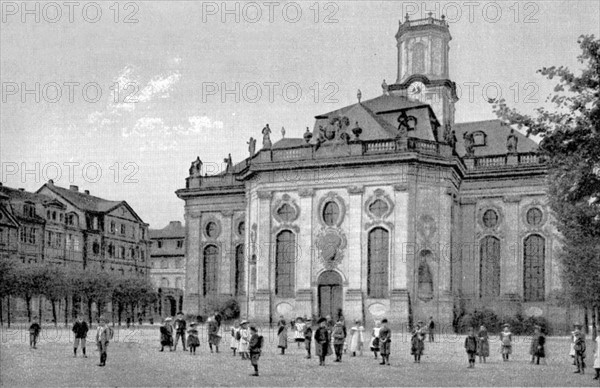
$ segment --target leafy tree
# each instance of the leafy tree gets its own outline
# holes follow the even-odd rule
[[[70,292],[72,287],[68,277],[68,272],[64,267],[48,265],[45,268],[45,287],[43,291],[44,296],[51,302],[53,318],[53,321],[56,327],[58,320],[56,309],[56,302],[66,297]],[[68,305],[65,305],[65,309],[67,309]]]
[[[10,329],[10,321],[11,317],[10,306],[10,297],[15,294],[16,284],[16,266],[14,262],[8,258],[1,258],[0,261],[0,325],[3,325],[3,320],[2,305],[5,297],[7,301],[7,320],[8,326]]]
[[[526,129],[527,134],[541,135],[540,150],[546,157],[549,163],[548,181],[550,205],[556,216],[558,229],[562,236],[563,248],[561,254],[563,285],[572,302],[596,312],[600,304],[600,41],[592,35],[579,37],[578,43],[582,51],[578,58],[583,68],[577,74],[565,66],[542,68],[537,72],[550,80],[559,80],[547,102],[552,108],[538,107],[534,115],[523,114],[508,106],[502,99],[495,107],[496,115],[510,123]]]

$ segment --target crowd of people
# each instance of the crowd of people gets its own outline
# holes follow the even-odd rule
[[[349,353],[351,357],[362,356],[365,349],[365,329],[360,320],[356,320],[348,332],[345,320],[341,317],[335,321],[329,315],[317,320],[315,328],[312,319],[305,317],[298,317],[290,322],[289,329],[293,331],[293,338],[299,349],[304,345],[307,360],[312,358],[312,342],[321,367],[325,365],[326,357],[335,354],[334,362],[342,362],[343,353]],[[249,360],[254,369],[252,376],[258,376],[258,364],[264,341],[257,329],[246,320],[235,321],[228,331],[230,336],[229,342],[233,357],[240,356],[242,360]],[[165,318],[159,329],[161,352],[167,347],[175,352],[180,341],[183,349],[195,355],[197,348],[201,345],[196,322],[190,322],[189,328],[182,312],[178,312],[175,321],[170,317]],[[390,365],[392,333],[386,318],[374,322],[368,346],[377,361],[381,355],[380,365]],[[485,326],[481,326],[476,332],[474,328],[470,328],[463,344],[468,358],[468,368],[474,368],[477,355],[480,363],[485,363],[490,354],[489,334]],[[411,332],[410,351],[415,363],[420,363],[425,347],[425,338],[434,343],[435,323],[431,317],[426,326],[421,320],[417,322]],[[570,354],[577,369],[573,372],[584,374],[586,366],[586,340],[581,324],[575,324],[571,336]],[[109,327],[107,318],[100,317],[96,333],[95,340],[100,356],[99,366],[106,366],[108,346],[113,337],[113,329]],[[219,348],[222,338],[222,317],[218,314],[213,314],[207,321],[208,344],[211,353],[219,353]],[[530,346],[531,364],[539,365],[546,356],[546,338],[539,325],[535,327]],[[83,357],[87,358],[86,343],[89,327],[80,314],[72,328],[74,334],[73,357],[77,357],[77,351],[81,347]],[[505,324],[499,336],[500,350],[504,362],[508,362],[513,351],[512,347],[513,335],[510,330],[510,325]],[[285,355],[289,340],[288,324],[282,315],[277,324],[277,345],[281,355]],[[30,347],[36,350],[41,328],[35,317],[29,329],[30,337]],[[593,364],[596,380],[600,379],[600,334],[595,339],[595,350]]]

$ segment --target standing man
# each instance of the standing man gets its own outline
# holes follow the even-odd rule
[[[33,321],[29,328],[30,338],[30,348],[37,349],[37,342],[41,331],[41,327],[39,323],[38,322],[38,317],[34,315]]]
[[[318,321],[319,327],[316,331],[314,336],[316,353],[319,357],[320,366],[325,366],[325,359],[328,353],[330,346],[330,334],[327,328],[327,320],[324,318],[320,318]]]
[[[380,353],[382,357],[382,361],[379,365],[390,365],[389,359],[390,353],[392,332],[388,326],[388,320],[385,318],[381,320],[382,327],[379,332],[380,348]]]
[[[73,326],[72,330],[75,336],[74,343],[74,358],[78,357],[77,356],[77,350],[81,342],[82,353],[84,358],[87,358],[86,351],[86,342],[87,334],[89,330],[87,323],[83,319],[82,315],[79,314],[77,317],[77,320]]]
[[[428,334],[429,342],[434,342],[434,336],[435,324],[432,316],[430,316],[428,324]]]
[[[103,316],[99,320],[99,325],[97,329],[96,337],[96,341],[100,352],[100,362],[98,366],[104,367],[106,363],[107,355],[107,349],[109,342],[113,337],[113,330],[107,325],[107,321]]]
[[[251,334],[249,344],[249,351],[251,364],[254,369],[254,373],[250,376],[259,376],[258,367],[258,361],[260,357],[261,353],[261,349],[263,344],[263,337],[258,335],[257,330],[255,326],[251,326],[250,329]]]
[[[176,336],[174,346],[174,351],[176,351],[176,348],[180,337],[181,337],[184,353],[186,350],[186,322],[185,320],[182,312],[178,312],[177,317],[174,323],[175,328],[176,332]]]

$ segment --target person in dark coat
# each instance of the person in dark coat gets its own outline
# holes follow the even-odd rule
[[[187,343],[189,350],[191,354],[195,355],[196,348],[199,347],[200,344],[198,336],[198,331],[196,328],[196,324],[197,323],[193,322],[190,325],[190,329],[188,330]]]
[[[207,324],[208,322],[208,339],[209,347],[212,354],[213,352],[213,344],[216,349],[216,353],[219,353],[219,346],[221,338],[219,334],[220,326],[220,318],[218,320],[216,315],[209,318]]]
[[[164,351],[164,346],[168,346],[170,351],[172,351],[173,341],[173,329],[170,323],[171,319],[170,317],[166,317],[164,321],[163,325],[161,325],[160,329],[160,339],[161,347],[160,352]]]
[[[576,339],[574,348],[575,352],[575,356],[577,369],[574,373],[579,373],[583,374],[586,366],[585,360],[586,354],[586,344],[585,335],[583,332],[579,331],[577,335],[577,339]]]
[[[538,366],[540,362],[540,358],[545,358],[545,336],[541,332],[541,326],[536,325],[530,348],[530,355],[532,356],[531,363],[532,365],[535,361]]]
[[[173,349],[175,352],[180,337],[182,342],[183,350],[186,351],[186,333],[187,325],[182,312],[178,312],[174,325],[176,335]]]
[[[82,353],[84,358],[87,358],[86,351],[86,342],[87,334],[89,330],[87,323],[83,319],[82,315],[78,315],[77,320],[73,326],[72,330],[74,334],[75,339],[74,340],[74,356],[72,357],[77,357],[77,350],[81,342]]]
[[[319,327],[315,332],[314,338],[315,342],[315,348],[317,356],[319,356],[320,366],[325,366],[325,359],[328,354],[328,351],[330,347],[330,335],[329,331],[327,327],[327,320],[324,318],[320,318],[318,322],[319,323]]]
[[[434,335],[435,327],[435,323],[432,316],[429,318],[428,327],[428,334],[429,342],[434,342]]]
[[[29,328],[30,338],[30,348],[37,349],[37,342],[39,335],[41,331],[41,325],[37,322],[39,317],[35,316],[32,323]]]
[[[282,316],[278,323],[278,347],[279,347],[281,351],[281,355],[284,355],[287,348],[288,332],[288,330],[285,319],[284,320]]]
[[[307,355],[306,358],[309,359],[311,358],[311,347],[313,331],[311,325],[312,327],[312,319],[308,318],[305,323],[305,325],[303,333],[306,351],[307,351]]]
[[[254,373],[250,376],[259,376],[258,367],[258,363],[261,353],[263,342],[263,337],[258,335],[257,330],[255,326],[250,326],[250,334],[251,332],[250,338],[248,350],[249,350],[251,364],[254,369]]]
[[[489,338],[488,333],[486,328],[483,324],[477,334],[478,339],[477,344],[477,354],[479,357],[480,362],[486,363],[486,358],[489,357]]]
[[[379,339],[380,353],[382,357],[382,361],[379,365],[390,365],[389,359],[390,355],[391,343],[391,337],[392,333],[390,328],[388,326],[388,320],[384,318],[381,321],[382,326],[379,332]]]
[[[333,362],[342,362],[342,357],[344,344],[346,337],[346,332],[341,321],[338,321],[334,326],[331,337],[332,337],[336,358]]]
[[[474,330],[471,326],[468,331],[468,334],[465,340],[464,346],[468,356],[468,360],[469,364],[468,368],[474,368],[475,362],[475,356],[477,352],[478,347],[478,343],[477,338],[474,334]]]
[[[412,334],[411,341],[411,353],[414,357],[414,362],[419,364],[422,355],[424,351],[424,342],[425,334],[422,329],[422,322],[419,321],[415,327]]]

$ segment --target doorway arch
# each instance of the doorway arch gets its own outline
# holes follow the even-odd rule
[[[342,283],[343,281],[341,276],[338,272],[331,270],[327,270],[320,274],[318,281],[318,298],[319,314],[322,318],[328,315],[335,319],[342,312],[343,300],[343,288]]]

